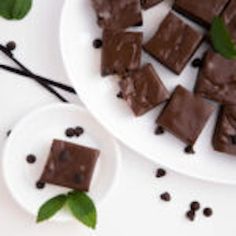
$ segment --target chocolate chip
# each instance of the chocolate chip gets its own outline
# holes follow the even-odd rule
[[[44,183],[40,181],[39,181],[37,182],[36,183],[36,188],[39,189],[43,189],[45,187],[45,183]]]
[[[166,175],[166,171],[164,169],[160,168],[158,169],[157,169],[156,173],[156,177],[159,178],[164,177]]]
[[[186,212],[186,218],[190,220],[190,221],[194,221],[195,217],[195,211],[191,210],[190,210]]]
[[[123,95],[121,91],[117,94],[117,98],[123,99]]]
[[[68,128],[67,130],[66,128],[65,135],[68,137],[73,137],[75,134],[75,130],[72,128]]]
[[[79,184],[85,179],[84,176],[85,175],[80,174],[76,174],[74,179],[75,181],[75,183]]]
[[[204,208],[203,211],[203,215],[207,217],[208,217],[212,216],[213,212],[213,210],[211,208],[207,207],[208,208]]]
[[[8,130],[6,134],[7,137],[9,137],[12,131],[10,130]]]
[[[193,60],[192,63],[192,67],[197,68],[201,67],[202,65],[202,60],[199,58],[197,58]]]
[[[16,43],[13,41],[11,41],[6,44],[6,48],[10,51],[14,50],[16,47]]]
[[[185,149],[185,151],[184,149],[185,153],[190,154],[195,154],[195,152],[192,145],[188,145]]]
[[[192,211],[196,211],[200,209],[200,203],[196,201],[193,201],[190,205],[190,207]]]
[[[95,39],[93,42],[93,47],[96,49],[98,49],[102,47],[103,43],[101,39]]]
[[[74,132],[77,137],[78,137],[84,133],[84,129],[83,128],[78,126],[78,127],[75,128]]]
[[[26,161],[30,164],[31,164],[35,163],[37,158],[36,157],[35,155],[31,154],[30,154],[26,157]]]
[[[168,192],[164,192],[166,193],[162,193],[160,196],[160,199],[167,202],[171,200],[171,197],[169,193]]]
[[[236,135],[231,135],[233,136],[230,136],[232,144],[235,145],[236,145]]]
[[[155,131],[155,134],[158,135],[164,134],[164,132],[165,132],[163,127],[159,126],[158,126]]]

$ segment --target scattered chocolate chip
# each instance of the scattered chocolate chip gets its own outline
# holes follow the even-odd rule
[[[117,94],[117,98],[123,99],[123,95],[121,91]]]
[[[187,217],[190,221],[194,221],[195,217],[195,211],[191,210],[190,210],[186,212],[186,219]]]
[[[200,209],[200,203],[196,201],[194,201],[190,204],[190,208],[192,211],[196,211]]]
[[[207,217],[208,217],[212,216],[213,212],[213,210],[211,208],[207,207],[208,208],[204,208],[203,211],[203,215]]]
[[[78,127],[75,128],[74,132],[77,137],[78,137],[84,133],[84,129],[83,128],[78,126]]]
[[[164,132],[165,132],[163,127],[162,126],[158,126],[155,131],[155,134],[158,135],[164,134]]]
[[[156,173],[156,177],[159,178],[164,177],[166,175],[166,171],[164,169],[160,168],[158,169],[157,169]]]
[[[232,144],[235,145],[236,145],[236,135],[231,135],[233,136],[230,136]]]
[[[185,153],[190,154],[195,154],[195,152],[192,145],[188,145],[185,149],[185,151],[184,149]]]
[[[80,174],[76,174],[75,177],[75,181],[78,185],[79,184],[84,180],[84,175]]]
[[[6,44],[6,48],[10,51],[14,50],[16,47],[16,43],[13,41],[11,41]]]
[[[171,200],[171,197],[169,193],[168,192],[164,192],[166,193],[162,193],[160,196],[160,199],[167,202]]]
[[[97,49],[101,48],[103,44],[102,40],[100,39],[95,39],[93,42],[93,47]]]
[[[37,158],[36,157],[36,156],[32,154],[28,154],[30,155],[27,155],[26,160],[29,164],[31,164],[35,163]]]
[[[40,181],[39,181],[37,182],[36,183],[36,188],[39,189],[43,189],[45,187],[45,183],[44,183]]]
[[[197,58],[193,60],[192,63],[192,67],[197,68],[201,67],[202,65],[202,60],[199,58]]]
[[[6,134],[7,137],[9,137],[12,131],[10,130],[8,130]]]
[[[73,137],[75,134],[75,130],[73,128],[70,128],[66,129],[65,133],[67,137]]]

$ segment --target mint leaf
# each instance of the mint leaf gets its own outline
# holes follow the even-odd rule
[[[19,20],[25,17],[30,10],[32,6],[32,0],[0,0],[0,16],[4,17],[4,18],[12,20],[14,19]]]
[[[95,229],[96,226],[97,216],[96,208],[93,202],[90,198],[89,196],[82,192],[77,191],[73,191],[73,192],[68,193],[68,199],[67,201],[69,208],[76,219],[77,219],[87,226],[93,229]]]
[[[226,58],[229,59],[235,59],[236,57],[236,47],[234,43],[231,38],[230,34],[223,20],[219,17],[215,17],[212,23],[212,26],[210,31],[210,35],[213,46],[215,50],[216,51]]]
[[[63,194],[61,195],[59,195],[49,200],[40,207],[37,218],[37,223],[39,223],[43,221],[47,220],[53,216],[65,205],[67,198],[67,196]]]

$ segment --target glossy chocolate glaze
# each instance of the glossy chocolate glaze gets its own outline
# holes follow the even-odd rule
[[[144,45],[144,49],[155,58],[170,69],[177,74],[180,74],[200,44],[204,36],[199,32],[196,31],[182,21],[181,19],[171,12],[168,15],[161,24],[158,30],[154,36]]]
[[[147,64],[140,69],[132,73],[126,78],[120,81],[120,86],[123,97],[131,108],[136,116],[140,116],[144,114],[154,108],[161,103],[169,99],[170,94],[163,84],[160,78],[156,72],[151,64]]]
[[[95,149],[66,142],[58,140],[54,140],[51,149],[47,162],[41,177],[40,182],[53,184],[66,187],[77,190],[82,191],[89,191],[91,181],[94,170],[100,151]]]
[[[204,58],[203,65],[199,72],[198,78],[195,89],[195,92],[206,98],[219,102],[221,104],[236,104],[236,60],[229,60],[218,54],[212,51],[208,51]]]
[[[187,90],[181,86],[177,86],[169,102],[163,110],[158,119],[157,123],[173,134],[187,144],[193,146],[213,111],[213,106],[211,105],[205,100],[199,96],[192,93]]]
[[[146,10],[164,1],[162,0],[141,0],[141,5],[144,10]]]
[[[141,11],[140,0],[92,0],[92,3],[97,15],[97,22],[100,27],[108,29],[124,29],[128,27],[133,26],[140,25],[142,22],[142,16]]]
[[[209,28],[214,17],[218,16],[222,13],[226,6],[229,1],[230,0],[175,0],[174,4],[173,9],[187,17],[205,27]]]
[[[125,74],[130,71],[138,69],[140,67],[142,47],[142,42],[143,34],[138,32],[127,32],[108,30],[104,30],[103,37],[102,60],[102,76],[110,75],[113,74],[117,74],[121,75]]]
[[[214,149],[220,152],[236,155],[236,106],[232,105],[225,105],[227,106],[222,106],[219,113],[219,117],[217,123],[214,136],[213,139],[213,145]]]

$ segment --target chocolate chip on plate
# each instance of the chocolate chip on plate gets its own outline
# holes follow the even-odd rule
[[[208,208],[204,208],[203,211],[203,215],[207,217],[211,217],[213,213],[213,210],[211,208],[207,207]]]
[[[192,203],[191,201],[190,208],[192,211],[196,211],[200,209],[200,203],[196,201],[193,201]]]
[[[190,154],[195,154],[195,152],[192,145],[189,145],[184,149],[185,153]]]
[[[164,132],[165,132],[163,127],[162,126],[158,126],[155,131],[155,134],[158,135],[164,134]]]
[[[122,99],[123,99],[123,95],[121,91],[117,94],[117,98]]]
[[[197,58],[193,60],[191,66],[192,64],[192,67],[196,68],[200,68],[202,65],[202,60],[199,58]]]
[[[30,155],[27,155],[26,160],[29,164],[31,164],[35,163],[37,158],[36,157],[36,156],[32,154],[28,154]]]
[[[156,173],[156,177],[159,178],[164,177],[166,175],[166,171],[164,169],[160,168],[158,169],[157,169]]]
[[[81,127],[79,126],[75,128],[74,131],[75,135],[78,137],[84,133],[84,129]]]
[[[67,137],[73,137],[75,134],[75,130],[73,128],[70,128],[66,129],[65,133]]]
[[[7,137],[9,137],[12,131],[13,130],[8,130],[6,134]]]
[[[191,210],[190,210],[186,212],[186,219],[187,217],[190,221],[194,221],[195,217],[195,211]]]
[[[45,183],[40,181],[36,182],[36,188],[39,189],[43,189],[45,187]]]
[[[95,39],[93,42],[93,47],[97,49],[101,48],[103,44],[102,40],[100,39]]]
[[[10,51],[14,50],[16,47],[16,43],[13,41],[11,41],[6,44],[6,48]]]
[[[167,202],[171,200],[171,196],[168,192],[164,192],[166,193],[162,193],[160,196],[160,199]]]

